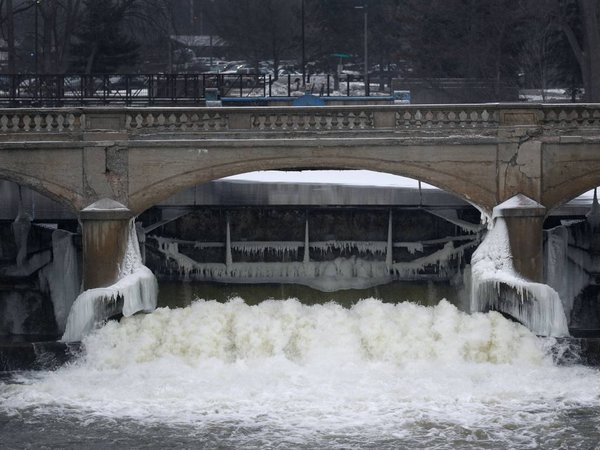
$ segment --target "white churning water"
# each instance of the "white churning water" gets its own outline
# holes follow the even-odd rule
[[[0,384],[0,411],[10,417],[25,410],[97,418],[174,427],[209,427],[253,428],[253,437],[238,434],[234,446],[277,446],[273,443],[285,442],[284,448],[316,445],[336,448],[358,446],[396,447],[402,445],[445,448],[464,447],[478,442],[484,446],[535,447],[540,435],[552,442],[552,433],[565,430],[560,418],[562,412],[576,408],[599,408],[600,380],[597,370],[580,367],[556,367],[544,350],[544,342],[519,325],[495,313],[467,315],[445,301],[432,308],[409,303],[389,304],[372,299],[363,300],[348,310],[334,303],[306,306],[295,300],[270,300],[251,307],[238,298],[226,303],[200,300],[183,309],[161,308],[152,313],[111,322],[85,338],[85,357],[67,367],[38,375],[24,374],[20,383]]]

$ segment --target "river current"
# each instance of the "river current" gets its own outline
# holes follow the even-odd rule
[[[512,448],[597,449],[600,438],[600,371],[578,365],[556,365],[550,353],[552,339],[542,339],[496,313],[467,315],[445,300],[433,306],[365,299],[347,308],[333,302],[309,305],[295,300],[269,300],[250,305],[238,297],[225,302],[199,300],[181,308],[159,308],[156,312],[111,322],[84,339],[84,353],[75,361],[55,371],[11,373],[0,380],[0,435],[2,448],[300,448],[304,449],[397,448],[478,449]]]

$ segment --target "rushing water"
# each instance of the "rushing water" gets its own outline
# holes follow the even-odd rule
[[[496,313],[467,315],[445,300],[433,307],[366,299],[347,308],[335,303],[307,305],[294,300],[268,300],[253,306],[238,298],[225,303],[200,300],[178,309],[161,308],[152,314],[111,322],[84,340],[85,352],[78,361],[53,372],[11,374],[0,382],[0,435],[3,448],[300,448],[582,448],[596,448],[600,439],[600,372],[580,366],[556,366],[544,350],[549,344]]]

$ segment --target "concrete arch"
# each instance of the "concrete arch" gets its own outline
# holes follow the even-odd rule
[[[7,180],[28,188],[63,205],[76,215],[83,204],[83,196],[79,193],[72,190],[60,184],[40,179],[37,174],[26,174],[13,171],[0,167],[0,179]]]
[[[548,212],[583,193],[600,185],[600,160],[598,156],[600,152],[600,143],[577,142],[574,143],[547,144],[542,162],[544,175],[542,190],[542,201]]]
[[[296,154],[288,149],[277,154],[260,155],[250,149],[236,152],[232,158],[222,159],[200,164],[192,162],[171,167],[142,167],[136,163],[137,170],[146,172],[146,177],[142,177],[145,182],[130,186],[129,206],[136,215],[182,190],[223,177],[259,170],[328,169],[359,169],[370,170],[408,177],[431,184],[455,195],[469,202],[481,210],[489,213],[496,204],[496,174],[495,162],[485,162],[483,169],[478,161],[480,176],[464,176],[474,172],[456,170],[456,162],[452,160],[434,160],[439,157],[440,151],[438,146],[429,161],[422,157],[423,149],[409,149],[421,152],[421,158],[396,158],[385,158],[378,152],[351,152],[347,149],[308,155]]]
[[[559,207],[571,200],[588,191],[600,186],[600,170],[596,169],[586,170],[582,168],[582,172],[578,176],[563,182],[546,191],[543,200],[549,214],[554,209]]]

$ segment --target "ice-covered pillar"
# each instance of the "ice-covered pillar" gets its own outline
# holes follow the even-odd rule
[[[546,213],[546,208],[530,198],[522,194],[517,194],[494,208],[493,213],[493,219],[503,217],[507,227],[510,247],[514,269],[522,276],[529,280],[543,283],[543,224]]]
[[[119,277],[120,265],[123,260],[127,247],[130,220],[133,216],[132,212],[126,207],[120,203],[110,199],[102,199],[80,211],[79,217],[82,227],[83,253],[83,290],[109,286],[116,282]]]

